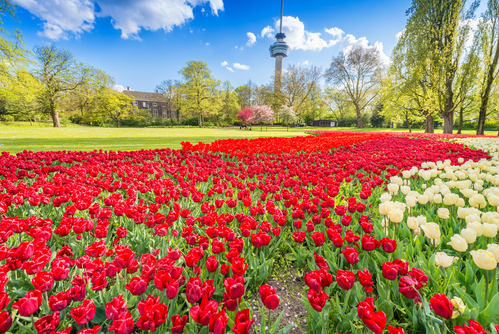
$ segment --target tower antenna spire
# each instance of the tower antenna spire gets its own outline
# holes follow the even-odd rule
[[[287,57],[289,52],[290,48],[284,40],[286,36],[282,31],[283,19],[283,0],[281,0],[280,26],[279,32],[276,35],[276,42],[272,45],[271,45],[269,49],[271,57],[276,59],[275,73],[275,77],[274,92],[280,92],[281,88],[282,77],[283,65],[283,58]]]
[[[278,32],[282,33],[282,29],[283,13],[283,1],[285,0],[281,0],[281,6],[280,21],[280,31]]]

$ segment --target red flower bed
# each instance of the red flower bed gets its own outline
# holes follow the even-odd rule
[[[382,289],[376,286],[382,276],[399,285],[404,298],[419,300],[418,290],[427,284],[428,277],[412,264],[397,259],[365,262],[365,258],[381,259],[397,250],[397,241],[378,237],[368,216],[372,191],[386,182],[386,178],[421,162],[463,158],[476,160],[489,156],[459,144],[374,134],[345,134],[216,142],[212,144],[185,145],[183,150],[158,149],[129,152],[22,152],[14,156],[4,152],[0,158],[0,333],[31,329],[40,333],[93,333],[109,331],[122,334],[140,330],[178,333],[201,330],[219,333],[231,329],[236,333],[247,333],[253,322],[248,301],[254,293],[259,293],[264,307],[275,310],[279,305],[279,293],[266,283],[279,256],[292,251],[297,267],[308,268],[305,282],[310,289],[304,302],[308,303],[311,322],[331,310],[332,296],[344,296],[342,289],[354,291],[364,297]],[[352,298],[349,308],[363,320],[367,327],[380,332],[393,318],[375,309],[369,298],[362,305]]]
[[[287,153],[294,154],[300,152],[308,153],[322,151],[326,151],[335,148],[357,144],[369,140],[386,137],[388,135],[384,134],[361,132],[324,132],[320,134],[320,139],[316,136],[306,136],[286,138],[278,137],[247,139],[233,139],[217,140],[210,144],[200,143],[194,145],[188,142],[181,142],[183,151],[216,152],[226,153],[240,157],[256,154],[278,154]]]

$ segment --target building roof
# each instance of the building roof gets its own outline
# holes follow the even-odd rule
[[[130,97],[132,97],[136,100],[145,101],[166,102],[167,102],[166,98],[161,94],[160,93],[144,92],[128,90],[123,90],[123,92],[122,93]]]

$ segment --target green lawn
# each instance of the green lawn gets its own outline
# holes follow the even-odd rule
[[[61,150],[77,150],[90,151],[95,149],[112,150],[132,150],[162,148],[169,148],[180,149],[180,141],[189,141],[193,143],[202,142],[211,142],[218,139],[236,138],[283,137],[306,135],[305,130],[358,130],[354,128],[293,128],[288,131],[282,127],[270,127],[266,130],[260,131],[260,127],[253,127],[252,131],[242,131],[237,128],[206,129],[194,128],[108,128],[71,125],[67,127],[53,128],[42,123],[31,126],[27,123],[0,123],[0,150],[14,153],[25,150],[38,151]],[[402,129],[368,129],[361,129],[367,131],[405,131]],[[497,135],[497,132],[488,132],[487,135]],[[475,132],[470,130],[464,132],[471,135]]]

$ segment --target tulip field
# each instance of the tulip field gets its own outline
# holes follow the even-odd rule
[[[0,154],[0,333],[67,334],[195,333],[260,333],[279,334],[307,332],[320,334],[407,333],[499,334],[499,234],[499,139],[492,137],[390,132],[316,131],[305,136],[281,138],[227,139],[206,143],[182,142],[182,149],[157,149],[133,151],[55,151],[4,153]]]

